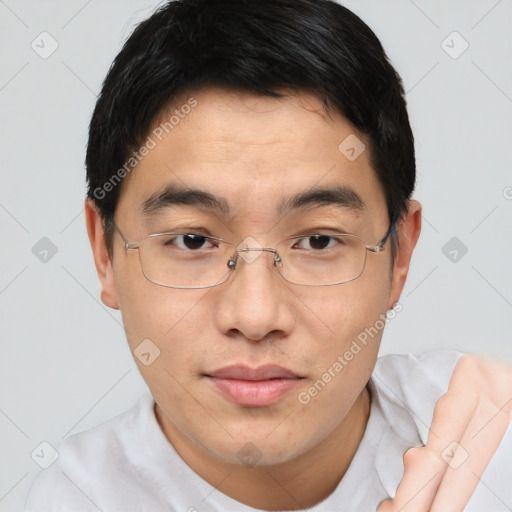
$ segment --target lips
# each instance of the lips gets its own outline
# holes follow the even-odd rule
[[[267,365],[254,369],[241,365],[233,365],[216,370],[208,374],[209,377],[228,379],[235,379],[251,381],[260,381],[274,379],[290,379],[301,378],[290,370],[276,365]]]
[[[243,365],[233,365],[216,370],[205,375],[210,381],[216,390],[229,400],[241,406],[248,407],[263,407],[272,405],[278,402],[298,385],[303,378],[290,370],[277,365],[267,365],[257,368],[253,368]]]

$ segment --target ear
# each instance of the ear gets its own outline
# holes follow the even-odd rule
[[[394,262],[391,289],[389,299],[388,308],[393,308],[400,298],[408,273],[411,257],[421,231],[421,204],[415,200],[408,201],[408,211],[406,217],[398,223],[398,239],[399,246]]]
[[[112,264],[108,253],[104,235],[104,229],[103,222],[97,208],[92,199],[88,198],[85,201],[85,213],[87,230],[94,257],[96,269],[101,285],[101,300],[107,306],[113,309],[119,309],[119,303],[114,283],[114,278]]]

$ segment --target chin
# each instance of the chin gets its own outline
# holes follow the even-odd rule
[[[248,467],[261,466],[274,466],[287,463],[306,453],[320,442],[316,437],[312,437],[310,432],[292,432],[285,430],[278,433],[278,428],[273,424],[274,433],[271,429],[266,429],[266,433],[256,433],[251,431],[249,427],[243,429],[244,433],[239,435],[228,429],[233,434],[233,438],[226,439],[226,435],[216,440],[209,437],[200,440],[199,444],[214,457],[227,463]],[[269,436],[268,432],[272,432]]]

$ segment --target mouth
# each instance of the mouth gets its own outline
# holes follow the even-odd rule
[[[290,370],[276,365],[267,365],[257,368],[252,368],[242,365],[231,365],[204,375],[212,384],[216,390],[229,400],[243,407],[264,407],[272,405],[278,402],[288,394],[302,381],[304,377],[297,375]]]

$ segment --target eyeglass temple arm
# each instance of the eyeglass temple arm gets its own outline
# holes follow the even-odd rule
[[[121,237],[124,243],[124,248],[125,250],[134,249],[138,249],[140,244],[136,243],[129,243],[117,225],[113,220],[113,225],[115,229],[116,230],[117,230]]]
[[[384,246],[387,240],[394,230],[396,223],[395,221],[391,221],[387,231],[383,238],[374,246],[368,246],[365,248],[371,252],[377,253],[380,252],[384,250]]]

